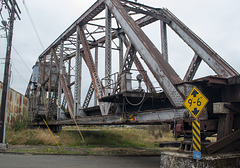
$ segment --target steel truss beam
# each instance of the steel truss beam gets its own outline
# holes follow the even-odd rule
[[[200,57],[196,54],[195,54],[187,71],[183,80],[184,82],[188,82],[192,80],[193,80],[193,79],[200,64],[202,60],[201,57]]]
[[[82,83],[82,56],[80,50],[80,33],[78,30],[76,36],[77,36],[76,47],[76,54],[75,61],[76,59],[75,72],[75,95],[74,116],[77,116],[78,114],[79,111],[81,113],[78,115],[82,116],[84,115],[82,111],[81,110],[81,93],[82,87],[81,89]]]
[[[67,85],[67,82],[63,75],[63,74],[60,70],[60,66],[58,65],[60,65],[58,57],[54,49],[52,49],[53,56],[56,64],[57,70],[59,73],[59,79],[61,82],[61,86],[63,89],[63,91],[67,101],[68,107],[70,113],[72,118],[74,118],[73,113],[74,115],[74,102],[73,98],[72,93]]]
[[[130,44],[127,48],[125,60],[121,61],[123,54],[123,39],[120,38],[118,48],[120,55],[120,64],[124,67],[120,71],[129,71],[133,62],[140,71],[149,90],[156,93],[156,91],[145,71],[142,71],[143,67],[136,56],[137,51],[146,64],[161,87],[171,103],[175,107],[181,107],[183,103],[184,94],[180,92],[176,86],[185,81],[191,81],[195,74],[202,59],[219,75],[225,77],[234,76],[239,74],[225,62],[208,46],[198,37],[194,34],[181,22],[172,14],[168,10],[164,9],[154,8],[137,3],[121,0],[98,0],[44,51],[39,57],[40,62],[53,52],[55,54],[54,59],[57,66],[61,83],[64,92],[64,94],[72,94],[70,86],[75,83],[75,104],[73,103],[72,96],[65,95],[69,106],[69,111],[74,113],[75,117],[79,109],[81,97],[79,91],[81,87],[79,80],[82,76],[79,73],[79,54],[82,56],[88,67],[93,83],[93,87],[99,100],[106,95],[104,87],[101,82],[91,54],[90,49],[103,46],[105,47],[106,63],[106,76],[110,76],[111,72],[111,43],[113,39],[118,38],[122,35],[126,34]],[[184,80],[181,79],[168,62],[167,45],[167,39],[166,24],[174,30],[196,53],[186,74]],[[139,28],[161,19],[162,55],[158,50],[146,35],[146,34]],[[106,24],[102,25],[95,24],[88,21],[94,21],[94,17],[105,9],[106,11]],[[76,56],[75,81],[71,83],[70,79],[72,70],[71,65],[71,58]],[[62,70],[60,70],[57,55],[63,55],[63,61],[69,61],[68,70],[65,69],[64,64]],[[101,112],[104,115],[108,114],[109,105],[105,105],[104,103],[100,103]],[[112,28],[111,21],[112,17],[116,19],[118,28]],[[141,14],[141,18],[135,21],[129,14]],[[84,26],[88,24],[91,26],[99,26],[96,30],[89,30]],[[103,38],[96,38],[94,33],[102,33]],[[64,50],[62,51],[60,46],[64,41]],[[50,83],[51,81],[43,81]],[[105,86],[109,86],[108,82]],[[65,73],[66,70],[69,74]],[[206,53],[209,55],[204,55]]]
[[[107,5],[105,10],[106,14],[106,30],[105,35],[106,39],[105,44],[105,78],[106,76],[105,85],[105,93],[106,95],[111,92],[110,89],[111,81],[110,77],[112,73],[112,49],[111,51],[112,45],[111,46],[112,40],[112,35],[111,31],[112,23],[111,13],[107,7]]]
[[[230,77],[238,75],[238,72],[233,68],[224,60],[210,47],[199,37],[194,33],[184,24],[175,16],[169,11],[169,10],[165,9],[163,11],[165,15],[166,15],[170,18],[171,22],[168,24],[184,41],[194,50],[197,55],[201,57],[209,66],[217,74],[222,77]]]
[[[163,59],[162,55],[157,49],[154,45],[136,23],[127,13],[127,12],[121,5],[119,1],[115,0],[105,0],[105,2],[108,7],[111,11],[112,15],[113,14],[124,31],[128,36],[130,40],[136,49],[140,54],[147,65],[153,74],[171,102],[174,106],[182,106],[183,102],[183,98],[182,97],[174,85],[182,82],[182,81],[177,74],[169,64]]]
[[[95,3],[81,16],[66,30],[46,49],[43,53],[39,56],[40,58],[50,53],[52,48],[55,48],[60,45],[60,42],[63,41],[67,40],[67,38],[71,36],[74,32],[76,32],[78,24],[79,25],[84,25],[93,18],[105,9],[105,3],[104,5],[103,0],[99,0]]]
[[[86,109],[88,106],[92,97],[94,90],[94,86],[92,82],[91,82],[90,86],[86,95],[86,97],[83,104],[83,109]]]
[[[88,43],[85,36],[84,31],[82,27],[78,27],[78,29],[82,46],[83,46],[83,52],[84,50],[83,57],[84,58],[86,65],[87,63],[88,69],[89,69],[92,80],[92,81],[96,95],[99,101],[103,96],[104,98],[105,92],[103,86],[97,72],[96,66],[95,65],[89,48]],[[102,115],[107,115],[110,107],[110,104],[108,103],[104,103],[100,102],[99,104],[101,111]]]
[[[137,69],[142,76],[144,81],[147,88],[150,92],[156,93],[156,91],[150,79],[147,74],[147,73],[144,68],[140,61],[136,55],[136,53],[133,55],[132,55],[134,62],[134,63],[137,68]],[[121,34],[120,33],[120,37],[119,39],[124,42],[125,46],[129,48],[130,44],[131,45],[129,41],[127,39],[125,35]],[[119,70],[120,74],[124,71],[124,67],[126,68],[124,64],[122,63],[122,65]],[[128,69],[130,70],[132,66],[132,63],[130,67],[128,64]],[[126,57],[125,64],[127,64],[126,60],[128,60],[127,58],[129,57]],[[119,80],[118,83],[120,82]],[[128,56],[127,54],[126,56]],[[121,61],[123,62],[125,61]],[[128,62],[130,62],[129,60]]]
[[[98,116],[94,116],[81,118],[76,119],[77,124],[82,125],[95,125],[100,124],[104,125],[131,124],[135,125],[142,124],[162,124],[165,122],[171,122],[173,118],[174,119],[182,119],[187,111],[185,108],[181,108],[177,109],[168,109],[156,111],[152,111],[140,113],[135,114],[135,121],[131,121],[129,120],[129,116],[124,116],[124,117],[117,115]],[[53,120],[48,122],[49,125],[75,125],[74,121],[72,120]],[[45,123],[37,123],[40,124],[40,125]],[[121,120],[119,119],[122,118]]]
[[[131,42],[127,48],[127,50],[123,61],[123,65],[122,65],[120,73],[126,72],[130,72],[130,70],[134,61],[134,60],[136,56],[136,51],[133,45],[132,46]]]
[[[60,119],[61,105],[61,98],[62,92],[61,81],[59,80],[58,85],[58,102],[57,115],[57,119]],[[59,75],[59,78],[60,78],[60,72],[61,74],[63,71],[63,55],[64,43],[62,40],[60,47],[60,52],[59,57],[60,55],[59,70],[60,71]]]
[[[212,102],[228,100],[227,101],[235,104],[239,101],[237,93],[238,83],[229,84],[231,80],[237,82],[238,78],[229,80],[224,78],[235,77],[239,74],[229,65],[201,39],[195,34],[175,16],[171,12],[166,9],[155,8],[125,0],[98,0],[64,32],[40,55],[36,64],[39,68],[38,79],[37,83],[34,82],[34,89],[31,89],[31,82],[29,82],[26,93],[31,99],[31,111],[37,115],[39,111],[35,110],[43,107],[42,113],[46,116],[47,112],[49,117],[48,125],[71,125],[75,124],[71,118],[77,117],[77,124],[161,124],[165,122],[175,123],[176,119],[183,119],[186,123],[192,120],[188,115],[186,109],[182,107],[184,99],[191,89],[193,85],[197,83],[202,91],[206,93],[209,98],[211,104],[206,107],[201,115],[200,120],[206,120],[211,117],[215,120],[220,119],[212,115]],[[195,52],[194,56],[187,71],[183,80],[178,75],[168,62],[167,25]],[[120,93],[120,81],[126,79],[121,74],[125,72],[130,72],[133,62],[143,78],[147,88],[151,93],[145,99],[145,93],[136,92],[136,90],[126,91],[126,94]],[[239,130],[236,131],[229,136],[223,135],[221,140],[207,147],[209,153],[224,151],[229,147],[235,147],[225,142],[233,143],[239,145]],[[161,53],[153,44],[141,28],[156,21],[160,21],[161,31]],[[82,57],[88,68],[92,82],[82,107],[81,105],[81,97]],[[112,56],[113,50],[119,51],[119,74],[116,87],[113,92],[110,91],[112,67]],[[207,78],[192,81],[202,60],[219,76],[224,77]],[[98,47],[105,48],[105,76],[106,82],[104,87],[101,81],[98,72]],[[141,62],[138,58],[139,54],[163,90],[163,93],[157,93]],[[226,116],[226,119],[222,118],[222,123],[231,120],[231,122],[227,123],[225,128],[219,123],[218,136],[223,128],[228,133],[232,132],[232,121],[236,125],[239,119],[232,119],[232,113],[231,116]],[[93,105],[97,105],[96,97],[99,101],[100,112],[98,107],[91,108],[87,108],[95,90],[96,96]],[[134,102],[142,98],[140,109],[132,103],[125,103],[126,97],[129,96]],[[54,120],[56,103],[56,98],[58,99],[57,120]],[[226,97],[226,95],[231,87],[236,93]],[[94,18],[99,14],[105,10],[105,17],[99,18]],[[95,63],[92,56],[91,49],[95,49]],[[129,117],[130,114],[134,114],[135,120],[131,121]],[[71,87],[73,84],[75,93],[73,98]],[[154,99],[159,100],[158,107],[153,102]],[[75,81],[71,81],[71,75],[75,75]],[[56,65],[58,75],[55,74],[54,69]],[[144,103],[146,103],[146,108],[141,108]],[[214,87],[214,80],[218,87]],[[147,100],[147,98],[151,98],[152,102]],[[64,111],[65,116],[60,113]],[[116,20],[116,24],[111,23]],[[75,61],[71,59],[75,56]],[[63,120],[62,117],[69,118]],[[135,16],[139,19],[134,20]],[[99,116],[101,110],[102,116]],[[92,117],[84,115],[92,115]]]

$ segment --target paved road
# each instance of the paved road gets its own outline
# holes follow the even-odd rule
[[[129,157],[101,156],[76,156],[54,155],[20,155],[4,154],[0,154],[0,168],[159,168],[160,162],[160,157]]]

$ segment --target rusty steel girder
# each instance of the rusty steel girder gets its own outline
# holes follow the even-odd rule
[[[59,78],[61,82],[61,86],[66,97],[66,98],[68,105],[69,110],[72,117],[73,118],[74,118],[73,113],[74,115],[74,102],[73,98],[72,93],[67,86],[67,82],[63,75],[63,74],[60,70],[59,64],[59,60],[57,55],[54,49],[52,49],[52,53],[55,61],[56,62],[56,66],[59,73],[60,71],[59,76]]]
[[[126,34],[130,42],[136,50],[139,53],[153,75],[169,100],[174,107],[181,107],[185,96],[187,96],[175,85],[177,85],[183,82],[178,75],[167,61],[167,38],[166,25],[172,28],[184,40],[184,31],[196,43],[197,47],[201,47],[208,53],[216,53],[191,31],[169,11],[165,9],[158,9],[137,3],[121,0],[123,1],[111,0],[99,0],[94,4],[81,16],[61,35],[39,56],[39,59],[45,58],[51,52],[52,48],[56,48],[56,52],[59,52],[59,47],[62,41],[68,41],[69,45],[73,45],[73,48],[66,45],[64,47],[65,56],[64,60],[70,59],[77,54],[75,51],[74,46],[76,46],[76,34],[84,25],[99,26],[95,31],[91,32],[86,28],[86,32],[81,30],[80,37],[81,44],[79,53],[84,53],[85,61],[88,66],[90,73],[95,84],[94,85],[95,91],[99,100],[104,96],[104,90],[106,86],[101,85],[100,79],[97,75],[92,57],[86,56],[91,54],[90,50],[96,46],[102,46],[107,41],[105,45],[105,51],[108,62],[106,66],[107,74],[109,75],[111,64],[109,60],[111,57],[109,55],[111,48],[111,40],[118,38],[121,33]],[[206,60],[200,53],[199,56],[195,56],[186,75],[188,78],[183,81],[191,81],[202,59],[210,65],[219,75],[226,76],[233,76],[239,74],[225,62],[216,54],[213,56],[213,60],[216,60],[221,70],[219,71],[209,63]],[[161,19],[162,39],[164,57],[157,49],[146,35],[146,34],[139,28]],[[141,72],[148,89],[150,87],[154,93],[155,89],[147,75]],[[94,33],[100,28],[107,33],[107,36],[100,37],[98,39],[94,37]],[[133,12],[145,15],[135,20],[129,15],[129,12]],[[104,19],[108,20],[105,25],[90,23],[91,21]],[[95,18],[94,17],[104,10],[108,11],[105,18]],[[111,19],[115,18],[118,24],[118,28],[111,28]],[[138,69],[144,67],[139,64],[138,57],[135,62]],[[196,53],[199,53],[190,43],[189,41],[185,40]],[[71,61],[69,61],[68,70],[68,74],[71,74]],[[82,89],[76,86],[81,84],[74,82],[77,90]],[[70,81],[67,76],[68,82],[67,86],[70,86]],[[86,38],[87,34],[92,40]],[[126,64],[128,59],[126,59],[123,64]],[[178,29],[174,26],[174,25],[178,25]],[[76,90],[75,95],[79,95]],[[225,73],[221,74],[220,75],[220,71]],[[70,109],[72,109],[72,105],[70,105]],[[78,74],[76,78],[78,81]]]
[[[169,64],[163,59],[162,55],[153,44],[146,35],[135,22],[127,13],[125,9],[121,6],[120,2],[116,0],[106,0],[105,2],[108,6],[111,11],[120,24],[121,24],[122,28],[128,36],[131,41],[136,49],[140,54],[151,71],[160,85],[163,89],[170,100],[174,106],[182,106],[183,102],[183,98],[182,97],[174,85],[175,84],[181,83],[182,81],[177,74]]]
[[[56,125],[73,124],[71,117],[77,117],[77,124],[160,124],[164,122],[174,124],[179,132],[192,134],[188,127],[182,131],[181,127],[190,123],[192,119],[187,110],[183,108],[183,102],[193,86],[198,86],[203,93],[208,97],[209,103],[202,113],[199,119],[206,127],[201,130],[210,134],[218,132],[220,138],[224,138],[227,133],[232,134],[238,141],[239,137],[231,133],[232,130],[236,131],[240,127],[236,122],[240,121],[238,113],[240,99],[238,94],[240,89],[239,74],[199,37],[194,33],[173,14],[168,9],[150,7],[139,3],[123,0],[98,0],[48,47],[38,58],[36,65],[39,65],[38,81],[33,83],[34,73],[30,80],[26,95],[33,98],[31,103],[44,111],[45,107],[58,106],[57,120],[49,120],[49,124]],[[171,28],[195,53],[184,78],[180,78],[168,61],[168,51],[167,26]],[[161,43],[162,47],[161,53],[141,28],[156,21],[160,21]],[[200,79],[193,79],[201,63],[205,63],[215,72],[217,76],[204,77]],[[222,114],[214,113],[213,106],[219,102],[232,112],[228,114]],[[58,90],[53,87],[54,65],[57,69]],[[90,89],[86,94],[85,103],[81,102],[82,90],[88,90],[85,84],[90,85]],[[94,107],[91,99],[94,91],[98,101],[94,100]],[[82,79],[85,70],[89,73],[90,77]],[[134,82],[138,82],[138,89],[132,88]],[[140,74],[143,78],[132,79],[131,75],[136,77]],[[87,71],[82,65],[82,57],[87,67]],[[134,116],[135,121],[129,119],[129,115]],[[137,70],[133,72],[134,63]],[[114,73],[113,68],[119,69]],[[51,74],[47,74],[50,68]],[[101,76],[103,71],[105,76]],[[231,128],[234,123],[234,129]]]

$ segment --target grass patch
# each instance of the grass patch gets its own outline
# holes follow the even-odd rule
[[[55,143],[53,139],[49,133],[48,130],[38,129],[31,130],[27,129],[22,130],[18,131],[14,131],[13,129],[8,129],[6,132],[6,142],[12,145],[55,145]],[[57,136],[54,137],[57,139],[59,139],[59,137]]]
[[[166,130],[167,126],[148,126],[124,128],[118,127],[105,127],[96,126],[92,127],[81,127],[81,131],[87,145],[83,145],[81,137],[75,127],[66,127],[61,131],[57,133],[53,133],[62,150],[58,148],[53,138],[47,129],[15,129],[12,127],[8,127],[6,134],[6,141],[10,146],[13,145],[9,150],[11,152],[19,152],[35,154],[43,153],[58,154],[69,154],[92,155],[153,155],[157,155],[161,153],[161,151],[174,150],[169,148],[159,148],[159,144],[164,141],[174,141],[176,140],[173,136],[170,130]]]
[[[78,147],[78,146],[87,148],[102,147],[124,147],[149,148],[153,148],[158,147],[160,142],[167,141],[175,141],[175,139],[167,126],[144,126],[143,128],[133,127],[129,128],[123,127],[125,128],[114,127],[110,128],[96,127],[82,127],[81,130],[87,146],[84,145],[78,131],[74,130],[69,127],[57,133],[53,133],[60,146],[71,147]],[[7,129],[6,136],[6,142],[12,145],[44,145],[57,146],[53,138],[47,129],[34,129],[32,130],[20,127],[16,129],[12,127]]]
[[[94,146],[99,146],[118,147],[148,147],[152,145],[149,141],[145,141],[145,138],[143,138],[150,135],[146,135],[147,132],[143,130],[129,129],[125,129],[113,128],[111,129],[110,129],[98,131],[83,132],[83,136],[86,137],[85,140],[87,144],[90,144]]]

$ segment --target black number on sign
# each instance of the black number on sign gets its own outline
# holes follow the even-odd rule
[[[189,99],[188,102],[190,105],[189,107],[191,107],[192,103],[192,99]]]
[[[201,101],[198,100],[201,98],[198,98],[197,102],[197,106],[201,106]]]

